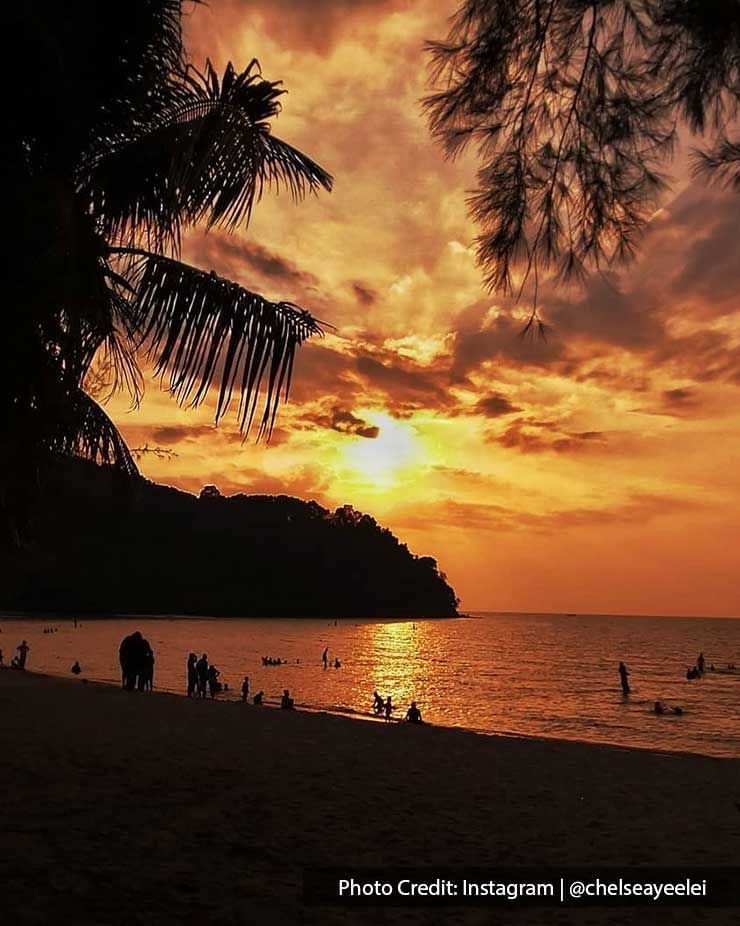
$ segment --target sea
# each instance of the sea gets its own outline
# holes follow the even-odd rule
[[[264,690],[266,705],[275,704],[286,687],[300,709],[342,714],[372,722],[373,691],[391,697],[400,718],[414,699],[428,723],[490,734],[567,739],[654,750],[686,752],[721,757],[740,757],[740,670],[731,667],[740,665],[740,619],[546,614],[480,613],[449,620],[370,620],[220,619],[169,617],[118,619],[53,619],[3,618],[0,622],[0,645],[6,666],[23,638],[29,646],[28,670],[68,677],[75,659],[81,664],[82,678],[119,685],[118,647],[123,637],[139,629],[155,650],[155,689],[185,694],[187,653],[207,654],[229,689],[216,699],[238,699],[243,677],[249,676],[251,692]],[[618,672],[620,659],[628,665],[632,693],[623,697]],[[686,680],[687,670],[703,652],[707,669],[699,679]],[[656,715],[653,709],[656,700],[684,712]],[[264,666],[262,656],[282,660],[280,665]],[[320,657],[327,646],[330,664],[325,670]]]

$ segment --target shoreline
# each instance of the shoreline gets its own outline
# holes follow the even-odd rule
[[[489,739],[498,739],[547,744],[559,743],[580,745],[599,749],[632,752],[676,759],[695,758],[724,762],[740,762],[740,757],[722,756],[685,750],[672,750],[574,738],[541,736],[510,731],[487,731],[463,726],[423,723],[423,729],[462,734]],[[307,703],[296,702],[293,713],[332,717],[350,722],[385,726],[385,721],[369,712],[364,713],[354,709],[337,706],[333,709]],[[137,697],[141,695],[147,698],[153,695],[191,701],[236,705],[250,711],[262,709],[251,704],[243,704],[236,691],[229,691],[225,698],[222,693],[216,698],[188,698],[185,693],[170,689],[156,688],[146,692],[126,692],[127,695]],[[112,690],[123,690],[120,685],[111,680],[79,678],[31,670],[17,670],[7,666],[1,666],[0,671],[22,672],[28,676],[71,685],[97,686]],[[267,711],[280,710],[278,699],[265,698],[263,708]],[[393,717],[392,725],[404,724],[400,717]]]
[[[10,670],[0,672],[0,737],[5,745],[0,771],[0,790],[5,795],[0,832],[4,908],[9,922],[101,924],[212,922],[237,925],[262,920],[318,926],[437,923],[527,926],[550,924],[693,924],[730,922],[730,915],[697,906],[656,910],[650,907],[523,910],[514,908],[378,909],[307,907],[302,902],[302,876],[307,867],[429,867],[674,866],[726,866],[740,840],[740,817],[736,809],[740,762],[567,741],[483,736],[460,729],[362,723],[324,713],[249,708],[220,709],[173,694],[141,698],[112,686]]]
[[[359,616],[327,617],[323,614],[312,616],[242,616],[230,613],[201,615],[193,614],[118,612],[104,612],[98,611],[87,613],[79,611],[71,612],[48,612],[36,611],[32,612],[8,611],[0,611],[0,620],[37,621],[45,621],[56,620],[70,622],[83,619],[87,622],[111,620],[210,620],[279,621],[286,620],[309,621],[364,621],[381,622],[438,621],[470,619],[477,619],[470,613],[461,613],[443,616],[432,616],[425,614],[390,616],[385,611],[383,616]]]

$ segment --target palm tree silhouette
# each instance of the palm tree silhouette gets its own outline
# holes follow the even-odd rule
[[[208,61],[202,73],[186,62],[181,32],[182,0],[131,0],[125,6],[84,0],[67,5],[37,0],[11,6],[7,33],[17,85],[6,97],[5,130],[0,150],[5,182],[5,225],[12,232],[3,318],[6,347],[2,375],[0,458],[0,504],[18,532],[39,465],[56,454],[78,455],[135,474],[136,465],[118,430],[84,386],[95,359],[111,370],[111,389],[125,388],[138,403],[143,385],[137,358],[144,356],[180,403],[195,407],[215,385],[217,422],[235,401],[240,426],[247,434],[256,416],[259,437],[272,429],[279,400],[288,393],[296,348],[309,336],[322,334],[321,324],[297,304],[271,301],[221,277],[179,261],[181,231],[198,223],[231,231],[247,223],[264,190],[286,188],[295,199],[333,185],[330,175],[311,159],[271,133],[270,120],[280,112],[281,86],[263,79],[256,59],[241,73],[229,63],[221,78]]]

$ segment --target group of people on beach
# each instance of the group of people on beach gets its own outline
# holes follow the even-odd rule
[[[149,643],[138,630],[121,641],[119,652],[119,659],[122,676],[122,687],[127,690],[151,691],[153,689],[155,656]]]
[[[187,696],[205,698],[209,693],[213,700],[220,691],[228,691],[228,685],[219,681],[221,673],[214,664],[209,664],[207,653],[203,653],[199,659],[196,654],[191,652],[188,657],[186,670],[187,680]]]
[[[11,667],[16,669],[25,670],[28,653],[30,651],[30,647],[25,639],[24,639],[18,647],[16,648],[18,655],[11,658]],[[4,666],[4,657],[2,649],[0,649],[0,667]]]
[[[323,667],[326,670],[330,664],[336,669],[341,668],[341,663],[339,659],[335,657],[333,664],[328,656],[329,651],[327,646],[323,651],[321,659]]]
[[[250,681],[248,676],[244,676],[241,688],[241,699],[243,703],[248,703],[249,699]],[[260,690],[254,695],[252,700],[254,705],[261,706],[264,700],[264,691]]]
[[[376,689],[373,696],[373,711],[376,716],[384,716],[386,723],[391,722],[393,712],[395,709],[390,695],[384,700]],[[406,722],[417,724],[423,723],[421,712],[417,706],[416,701],[412,701],[404,718]]]

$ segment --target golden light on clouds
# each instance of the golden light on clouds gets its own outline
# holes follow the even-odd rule
[[[264,197],[249,228],[232,236],[198,231],[185,238],[183,258],[273,297],[294,300],[337,327],[337,333],[300,349],[290,403],[282,409],[271,445],[243,442],[232,419],[213,429],[212,406],[184,411],[152,384],[137,413],[116,397],[108,408],[132,445],[172,448],[175,458],[142,457],[145,475],[193,491],[214,482],[225,492],[279,492],[365,510],[396,532],[415,552],[436,556],[468,609],[740,614],[735,551],[740,540],[740,268],[736,252],[737,198],[705,189],[685,176],[651,222],[638,263],[621,276],[592,277],[581,291],[564,292],[542,284],[543,316],[550,326],[546,341],[519,336],[531,307],[485,293],[473,256],[474,229],[466,213],[466,193],[475,183],[475,165],[464,158],[446,163],[423,121],[418,102],[425,92],[424,40],[442,36],[454,4],[435,0],[319,0],[309,3],[220,0],[194,9],[187,24],[189,47],[196,64],[209,54],[219,68],[229,59],[242,66],[256,55],[267,79],[282,79],[289,92],[273,131],[321,162],[337,178],[334,192],[295,206],[288,197]]]

